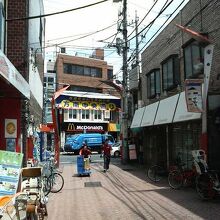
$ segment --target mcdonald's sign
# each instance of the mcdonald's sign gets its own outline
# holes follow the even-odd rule
[[[67,131],[75,131],[75,127],[74,123],[69,123],[67,127]]]

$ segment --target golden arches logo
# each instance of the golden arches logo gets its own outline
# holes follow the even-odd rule
[[[73,123],[69,123],[67,129],[67,131],[74,131],[75,129],[75,127]]]

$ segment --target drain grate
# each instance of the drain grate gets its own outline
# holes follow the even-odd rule
[[[129,168],[125,168],[121,170],[128,171],[133,171],[133,169]]]
[[[86,187],[102,187],[101,182],[85,182],[84,185]]]

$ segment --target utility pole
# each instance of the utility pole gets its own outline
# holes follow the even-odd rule
[[[122,104],[122,139],[122,163],[127,163],[128,159],[128,108],[127,85],[128,74],[126,73],[128,72],[127,67],[127,51],[128,47],[127,30],[127,0],[123,0],[123,14],[122,12],[123,18],[123,28],[122,32],[123,36],[123,51],[122,49],[123,57],[123,80],[122,84],[123,84]]]
[[[139,62],[139,49],[138,34],[138,21],[139,19],[137,15],[137,11],[135,11],[135,27],[136,41],[136,66],[138,66]]]
[[[138,23],[139,19],[137,15],[137,11],[135,11],[135,26],[136,42],[136,67],[137,71],[138,83],[138,103],[140,99],[141,101],[142,99],[141,89],[140,86],[141,88],[140,76],[139,59],[139,40],[138,36],[139,38],[138,27]],[[138,104],[139,106],[139,103]]]

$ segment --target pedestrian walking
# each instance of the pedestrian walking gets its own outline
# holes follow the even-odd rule
[[[82,149],[80,150],[79,155],[84,156],[84,158],[88,158],[89,156],[90,154],[91,156],[91,152],[88,148],[87,144],[84,142],[83,145]]]
[[[80,156],[83,156],[84,160],[84,169],[86,170],[90,170],[91,153],[91,152],[88,148],[87,144],[84,142],[83,141],[83,146],[79,153]]]
[[[111,155],[111,151],[112,149],[111,144],[110,146],[108,142],[110,141],[107,139],[106,139],[103,145],[102,151],[103,149],[104,164],[104,172],[106,172],[109,168],[110,161]]]

